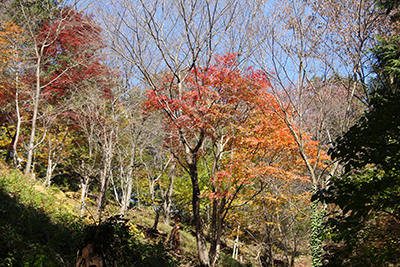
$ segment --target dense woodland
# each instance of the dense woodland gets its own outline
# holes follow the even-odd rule
[[[399,0],[290,0],[276,1],[240,0],[172,0],[150,1],[123,0],[83,2],[48,0],[1,0],[0,5],[0,198],[0,266],[89,266],[88,259],[96,266],[396,266],[400,263],[400,131],[400,94],[400,37]],[[89,247],[93,256],[83,255]]]

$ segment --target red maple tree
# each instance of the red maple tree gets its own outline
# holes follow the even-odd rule
[[[292,136],[285,125],[281,117],[276,111],[277,104],[275,99],[268,91],[270,84],[267,73],[251,67],[240,69],[236,63],[237,55],[229,53],[223,56],[215,56],[214,63],[207,67],[196,67],[179,77],[175,77],[169,74],[162,76],[156,89],[147,91],[148,100],[145,105],[147,111],[162,110],[166,116],[165,126],[170,134],[165,140],[165,144],[172,152],[190,176],[192,184],[192,202],[194,218],[196,225],[196,234],[199,257],[201,264],[205,266],[215,266],[218,260],[223,221],[229,209],[233,207],[238,194],[246,185],[258,180],[262,183],[261,189],[268,184],[262,181],[270,175],[280,175],[287,178],[290,171],[293,177],[299,177],[301,167],[296,172],[293,168],[287,167],[270,164],[259,164],[266,159],[260,159],[268,150],[283,153],[292,150],[292,153],[288,153],[288,158],[295,153],[295,143]],[[211,248],[208,253],[205,245],[200,214],[200,201],[202,196],[209,196],[212,202]],[[205,162],[210,180],[211,190],[205,194],[200,194],[198,171],[198,163],[201,159]],[[298,161],[290,159],[293,164]]]

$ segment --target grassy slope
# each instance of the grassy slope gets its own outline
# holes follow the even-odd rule
[[[137,231],[136,227],[131,224],[120,224],[115,220],[107,220],[99,226],[91,227],[89,217],[82,218],[78,217],[79,202],[70,196],[74,194],[66,194],[57,188],[45,189],[31,176],[22,175],[19,171],[9,169],[6,165],[0,162],[0,266],[76,266],[77,252],[86,242],[92,242],[105,250],[108,266],[177,266],[176,260],[164,249],[162,243],[144,238],[144,235]]]
[[[79,235],[84,224],[80,218],[74,214],[74,204],[61,192],[57,190],[51,190],[47,191],[37,185],[32,177],[22,175],[17,171],[8,169],[3,163],[0,163],[0,266],[61,266],[73,266],[76,258],[76,250]]]
[[[75,266],[77,251],[85,236],[89,223],[94,221],[88,218],[79,218],[79,202],[71,197],[75,194],[61,192],[58,188],[45,189],[33,177],[23,175],[18,171],[9,169],[4,163],[0,162],[0,266]],[[167,245],[167,238],[159,236],[153,237],[147,237],[141,232],[137,232],[136,236],[139,240],[133,244],[129,244],[129,249],[133,250],[142,255],[138,266],[168,266],[159,264],[169,254],[158,246],[161,242]],[[181,249],[179,254],[174,254],[179,266],[193,266],[197,263],[195,241],[192,227],[180,222]],[[129,215],[132,225],[151,227],[154,219],[154,214],[149,208],[140,210],[136,210]],[[231,259],[231,247],[224,248],[225,254],[221,254],[220,266],[245,266]],[[172,227],[160,221],[158,230],[170,233]],[[155,253],[164,257],[153,263],[149,262],[145,255],[150,259],[154,258]],[[110,205],[108,214],[116,214],[115,208]],[[297,266],[304,266],[299,262]]]

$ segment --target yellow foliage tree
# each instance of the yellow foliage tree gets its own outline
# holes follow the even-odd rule
[[[19,99],[18,93],[21,86],[19,75],[19,69],[22,62],[21,55],[21,44],[23,41],[23,29],[12,22],[4,22],[0,24],[0,111],[0,124],[2,125],[3,129],[0,139],[0,149],[3,155],[6,154],[6,161],[11,154],[11,151],[14,147],[14,163],[17,164],[16,155],[16,145],[19,135],[20,123],[21,123],[18,103]]]

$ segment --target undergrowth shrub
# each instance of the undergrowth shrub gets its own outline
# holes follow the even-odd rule
[[[84,236],[82,240],[81,249],[89,244],[93,244],[95,253],[101,255],[107,266],[123,267],[124,266],[150,267],[165,266],[177,266],[177,263],[169,252],[164,247],[162,242],[145,243],[140,240],[141,234],[134,225],[130,224],[128,220],[124,219],[119,216],[114,216],[99,224],[88,226],[84,231]]]

